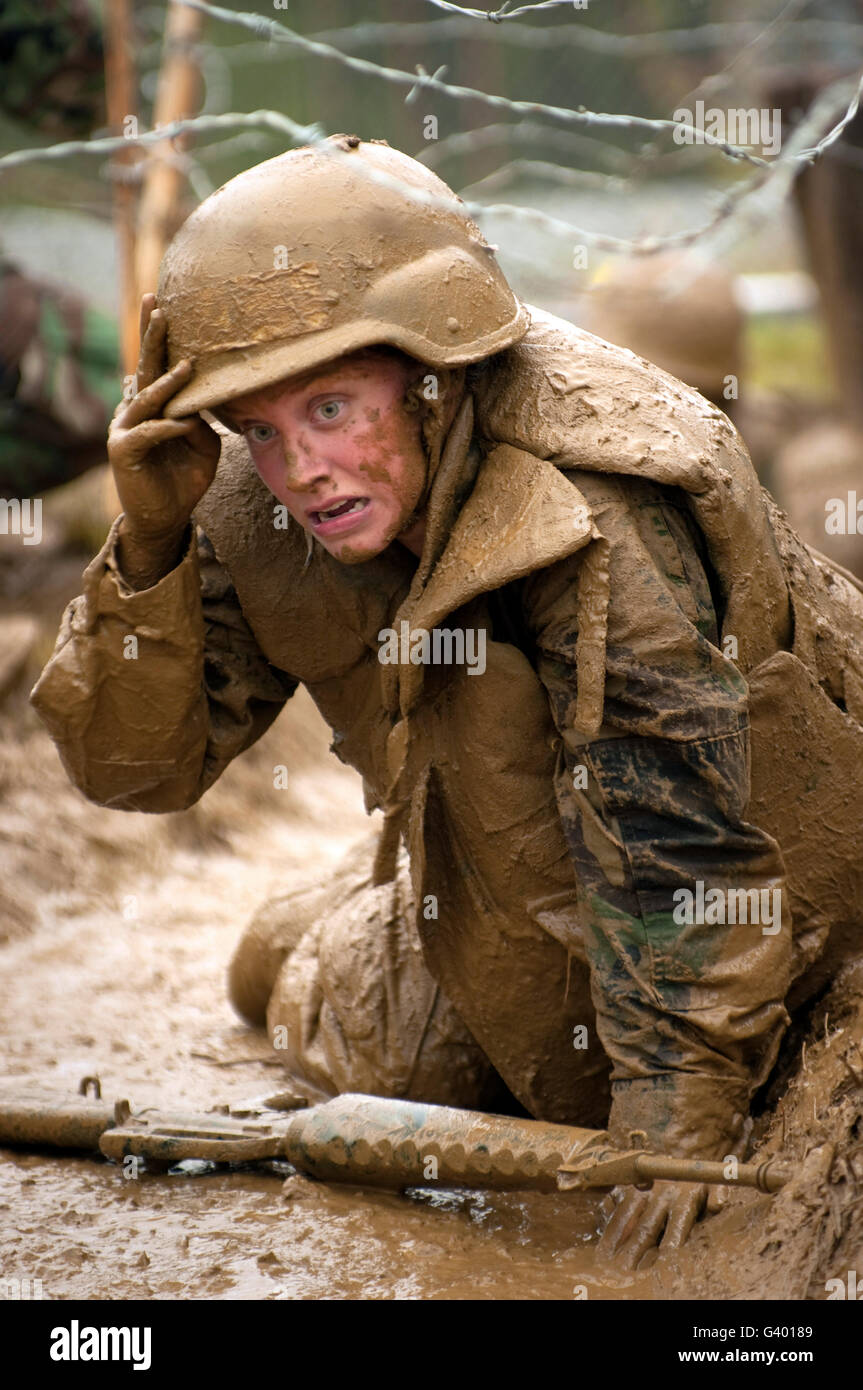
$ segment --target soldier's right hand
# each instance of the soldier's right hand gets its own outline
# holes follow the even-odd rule
[[[170,371],[165,372],[166,317],[163,311],[155,307],[155,295],[144,295],[141,310],[141,349],[136,379],[137,393],[119,407],[109,428],[108,453],[124,518],[121,529],[129,553],[138,561],[149,552],[156,561],[178,546],[194,510],[215,477],[220,453],[220,437],[198,414],[177,421],[162,418],[163,407],[189,379],[193,364],[188,360],[181,361]]]

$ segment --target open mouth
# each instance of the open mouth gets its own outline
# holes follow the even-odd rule
[[[329,529],[332,524],[357,515],[365,510],[369,504],[369,499],[364,497],[342,499],[332,504],[328,508],[308,512],[309,520],[315,529],[325,528]]]

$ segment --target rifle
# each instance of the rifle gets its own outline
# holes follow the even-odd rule
[[[252,1163],[281,1160],[312,1179],[402,1190],[430,1186],[500,1189],[584,1190],[631,1183],[648,1188],[657,1179],[752,1186],[768,1192],[777,1191],[791,1176],[778,1162],[738,1165],[730,1178],[724,1164],[654,1155],[639,1148],[623,1152],[609,1148],[609,1136],[601,1131],[421,1103],[349,1093],[310,1107],[303,1098],[283,1095],[244,1106],[222,1106],[205,1113],[165,1112],[149,1108],[134,1113],[128,1101],[103,1102],[98,1078],[85,1078],[77,1095],[7,1089],[0,1093],[0,1144],[90,1152],[118,1162],[132,1156],[146,1160],[148,1168],[158,1172],[189,1158],[223,1163]]]

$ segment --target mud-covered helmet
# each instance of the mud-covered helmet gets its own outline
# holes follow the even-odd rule
[[[380,142],[333,136],[323,144],[290,151],[244,171],[207,198],[187,220],[170,245],[162,263],[156,299],[167,315],[168,366],[187,356],[195,359],[192,379],[166,406],[172,418],[207,409],[372,344],[389,344],[431,366],[454,366],[478,361],[519,341],[528,329],[529,316],[498,268],[493,252],[455,194],[424,165]],[[445,205],[421,201],[430,195]]]
[[[727,376],[739,376],[742,354],[744,314],[736,296],[734,277],[726,268],[692,253],[672,252],[624,261],[601,271],[590,288],[581,321],[588,330],[609,341],[636,352],[713,399],[721,394]]]

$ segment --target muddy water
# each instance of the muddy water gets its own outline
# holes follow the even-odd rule
[[[5,1081],[35,1081],[73,1093],[83,1075],[99,1075],[104,1098],[128,1097],[134,1106],[185,1109],[242,1101],[278,1088],[282,1075],[264,1038],[239,1023],[225,999],[224,970],[242,926],[265,893],[324,875],[353,839],[368,832],[357,779],[331,759],[306,707],[298,705],[300,733],[307,747],[306,768],[293,778],[284,814],[256,815],[239,764],[210,795],[203,820],[172,819],[122,816],[87,806],[67,785],[36,730],[23,747],[3,815],[9,843],[17,812],[31,815],[34,777],[41,785],[39,818],[32,818],[29,875],[38,923],[0,948],[0,1054]],[[624,1274],[609,1284],[593,1269],[589,1242],[597,1227],[596,1200],[535,1194],[394,1194],[330,1187],[280,1173],[238,1169],[124,1179],[122,1168],[105,1161],[0,1150],[0,1265],[5,1277],[41,1279],[45,1298],[537,1298],[618,1297],[634,1282]],[[287,736],[271,734],[257,762],[274,761]],[[248,785],[260,786],[260,767]]]
[[[590,1275],[583,1244],[594,1226],[590,1211],[566,1206],[558,1198],[437,1194],[433,1206],[398,1195],[335,1187],[238,1172],[202,1177],[144,1177],[125,1183],[118,1168],[77,1159],[50,1162],[30,1154],[13,1157],[3,1164],[0,1197],[5,1233],[0,1243],[4,1268],[41,1281],[45,1298],[324,1299],[562,1299],[610,1296]]]

